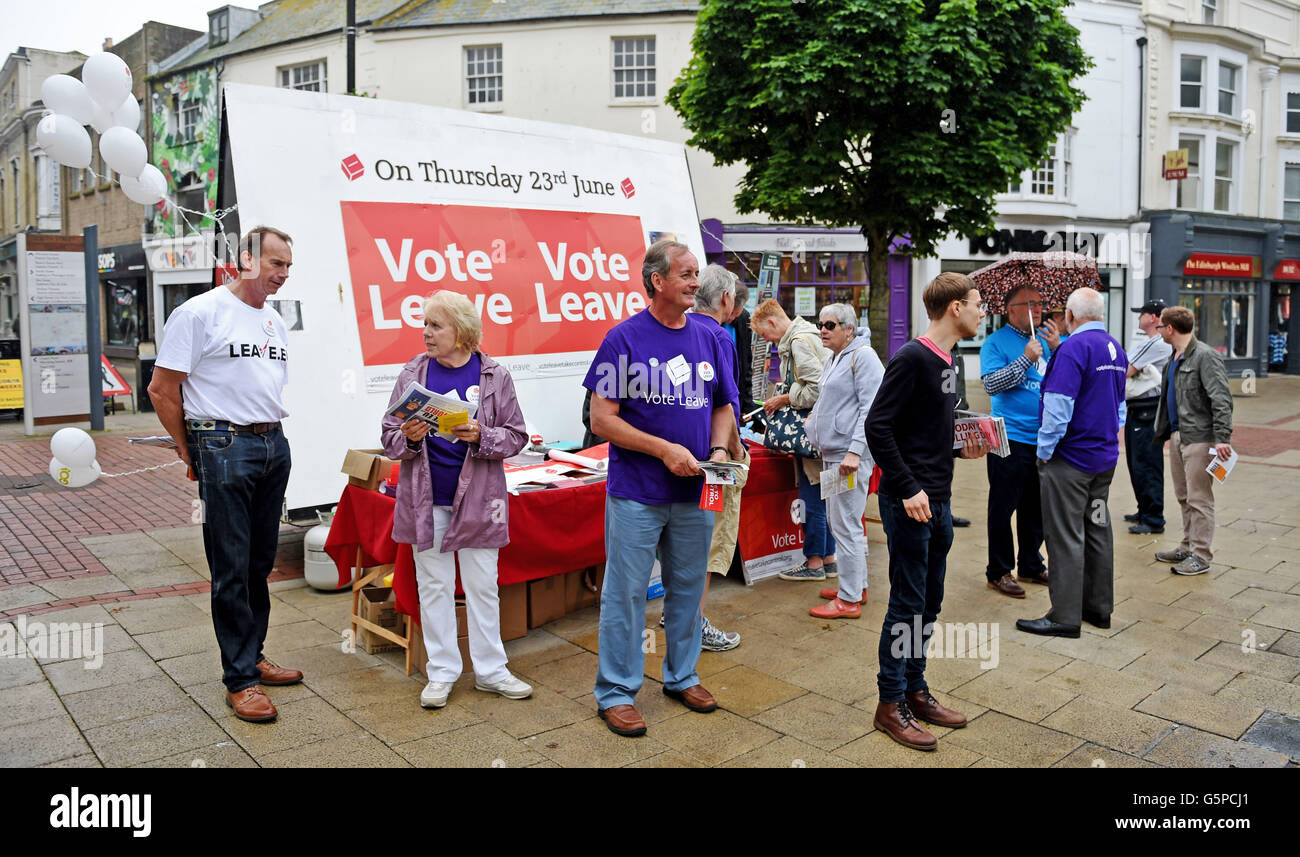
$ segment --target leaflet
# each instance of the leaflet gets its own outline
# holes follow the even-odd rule
[[[449,431],[454,425],[462,424],[477,413],[477,404],[465,402],[454,393],[450,396],[433,393],[419,383],[413,380],[395,405],[385,413],[404,422],[412,418],[420,420],[430,425],[440,437],[455,442],[459,440]],[[457,420],[444,419],[456,416]]]
[[[1205,469],[1220,485],[1225,481],[1237,464],[1239,454],[1234,449],[1227,460],[1220,459],[1215,451],[1211,448],[1210,452],[1211,460]]]
[[[967,438],[981,433],[989,447],[989,451],[1001,457],[1007,457],[1010,452],[1009,442],[1006,433],[1003,418],[970,411],[956,410],[953,450],[963,449]]]
[[[846,475],[840,473],[839,468],[835,467],[821,471],[820,477],[820,495],[823,500],[840,493],[853,490],[856,485],[857,472],[853,471]]]
[[[134,444],[171,449],[177,449],[175,441],[169,436],[149,436],[145,437],[128,437],[128,444]]]
[[[737,485],[739,473],[748,471],[748,466],[741,462],[729,461],[720,462],[708,461],[697,461],[697,465],[705,474],[705,484],[728,485]]]

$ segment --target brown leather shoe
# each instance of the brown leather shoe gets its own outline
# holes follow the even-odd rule
[[[878,703],[873,722],[876,727],[897,742],[912,749],[927,751],[936,750],[937,740],[934,736],[919,725],[909,708],[906,701],[891,703]]]
[[[274,686],[291,685],[301,682],[303,678],[303,672],[296,670],[280,668],[265,658],[257,664],[261,679],[261,684],[265,686]]]
[[[708,713],[713,711],[718,707],[715,698],[701,685],[696,685],[680,691],[673,691],[664,686],[663,693],[671,698],[679,700],[687,707],[693,711],[701,713]]]
[[[237,718],[249,722],[266,722],[275,720],[278,712],[260,685],[255,685],[235,693],[226,692],[226,704],[232,708]]]
[[[646,734],[646,724],[642,716],[630,705],[624,704],[605,709],[600,709],[598,713],[601,719],[605,720],[609,729],[616,734],[627,737],[636,737]]]
[[[1033,574],[1017,573],[1017,580],[1020,582],[1030,582],[1045,585],[1049,585],[1049,571],[1045,569],[1039,573]]]
[[[1025,598],[1026,594],[1024,590],[1015,580],[1011,573],[1007,573],[996,581],[988,581],[988,586],[1006,595],[1016,598]]]
[[[918,719],[936,725],[952,728],[964,728],[967,724],[967,716],[942,706],[927,690],[907,693],[906,698],[910,709]]]

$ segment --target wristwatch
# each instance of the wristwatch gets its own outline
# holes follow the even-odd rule
[[[723,446],[714,446],[710,448],[707,457],[711,457],[712,453],[720,450],[724,452],[724,454],[730,454],[727,448]]]

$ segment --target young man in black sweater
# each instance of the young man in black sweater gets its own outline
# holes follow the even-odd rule
[[[868,447],[883,473],[879,491],[879,508],[889,550],[890,597],[879,645],[879,701],[874,720],[877,727],[903,745],[920,750],[935,750],[936,738],[917,723],[917,719],[951,728],[965,727],[966,716],[943,707],[930,693],[924,677],[925,651],[941,607],[947,554],[953,541],[950,504],[953,469],[954,408],[957,397],[956,372],[950,355],[957,341],[974,334],[985,311],[978,291],[967,276],[945,271],[927,286],[922,295],[931,324],[925,334],[900,348],[890,360],[866,424]],[[982,437],[968,441],[959,455],[972,459],[983,457],[989,450]]]

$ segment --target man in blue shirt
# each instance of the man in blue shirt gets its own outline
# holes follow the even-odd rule
[[[988,586],[1010,597],[1025,598],[1025,592],[1011,572],[1017,567],[1020,581],[1049,582],[1041,551],[1043,535],[1036,456],[1039,424],[1039,388],[1051,354],[1058,345],[1055,325],[1049,323],[1034,333],[1042,318],[1041,294],[1030,286],[1013,291],[1007,298],[1007,324],[986,339],[980,351],[982,382],[992,401],[991,414],[1003,419],[1010,447],[1008,457],[987,456],[989,486],[987,523],[989,558],[986,570]],[[1012,540],[1011,516],[1016,513],[1019,557]]]
[[[1104,304],[1101,295],[1091,288],[1080,288],[1067,301],[1066,325],[1071,335],[1052,358],[1042,385],[1041,425],[1037,441],[1045,536],[1053,565],[1049,589],[1052,608],[1043,618],[1017,620],[1016,627],[1027,633],[1078,638],[1082,620],[1100,628],[1109,628],[1113,601],[1113,537],[1107,506],[1109,488],[1119,453],[1118,435],[1126,419],[1125,388],[1128,358],[1121,346],[1103,328]]]

